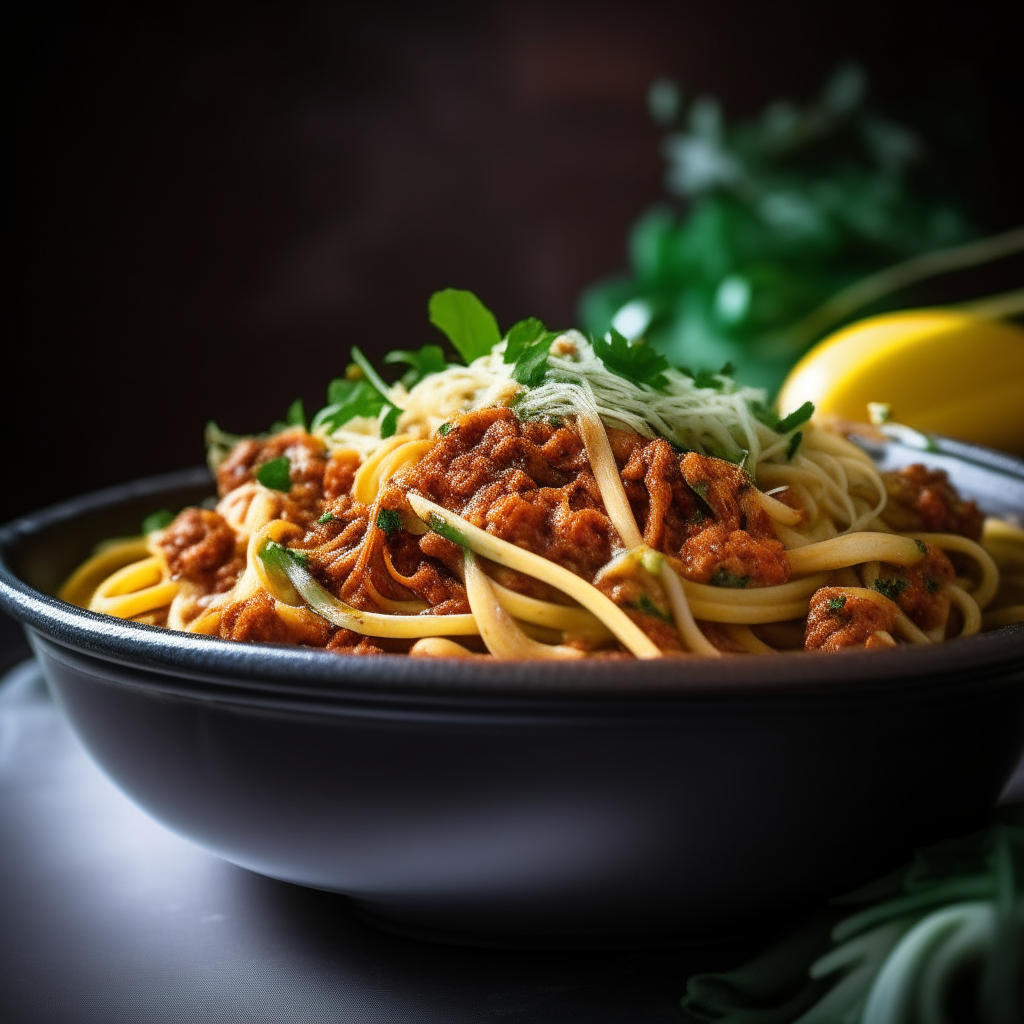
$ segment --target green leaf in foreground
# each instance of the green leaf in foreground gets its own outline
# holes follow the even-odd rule
[[[291,487],[290,472],[290,461],[287,456],[282,455],[263,464],[256,472],[256,478],[259,483],[268,488],[288,493]]]
[[[653,349],[642,343],[630,343],[625,337],[612,328],[608,333],[609,341],[594,335],[591,339],[594,351],[610,371],[638,385],[651,387],[655,390],[663,390],[669,383],[663,372],[669,365],[667,360]]]
[[[170,509],[162,509],[152,513],[144,518],[141,525],[141,533],[147,535],[153,532],[165,529],[175,519],[175,515]]]
[[[448,288],[432,294],[428,304],[430,322],[443,332],[467,364],[480,357],[488,354],[500,341],[501,337],[495,317],[472,291]]]

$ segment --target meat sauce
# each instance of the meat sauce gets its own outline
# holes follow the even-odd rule
[[[880,647],[892,645],[891,631],[896,627],[897,608],[886,600],[876,601],[866,597],[850,594],[841,587],[823,587],[816,591],[811,599],[805,634],[804,648],[834,653],[849,647]]]
[[[363,505],[350,494],[360,459],[350,451],[329,456],[322,441],[297,427],[266,439],[240,441],[217,472],[221,497],[254,480],[262,465],[285,454],[290,462],[289,492],[273,492],[278,516],[301,527],[303,536],[289,545],[307,552],[311,573],[327,589],[355,608],[441,615],[470,610],[461,578],[462,556],[458,546],[432,532],[418,534],[393,525],[415,521],[404,494],[412,489],[497,537],[538,554],[586,579],[611,597],[665,650],[679,649],[680,641],[670,616],[634,577],[602,572],[622,545],[605,511],[582,439],[569,425],[541,420],[520,421],[510,409],[492,408],[461,415],[421,461],[385,485],[374,506]],[[729,462],[692,452],[679,453],[666,441],[610,429],[609,437],[627,497],[647,545],[675,558],[685,578],[703,584],[758,587],[784,584],[791,574],[788,558],[745,470]],[[158,541],[173,574],[211,596],[229,590],[244,568],[244,551],[237,551],[231,526],[214,511],[186,508]],[[411,642],[368,638],[335,627],[308,612],[283,622],[266,593],[230,605],[223,613],[218,633],[227,639],[298,643],[357,654],[407,650]],[[977,535],[981,517],[973,503],[961,501],[942,473],[914,467],[886,478],[897,520]],[[826,651],[873,643],[872,637],[892,627],[877,606],[851,599],[840,613],[830,587],[821,589],[812,600],[804,645]],[[949,601],[940,591],[954,573],[945,555],[933,547],[919,565],[906,571],[883,566],[883,579],[901,574],[894,600],[925,629],[943,618]],[[493,565],[493,576],[506,587],[548,600],[566,600],[543,582]],[[736,645],[712,629],[715,645],[728,650]]]

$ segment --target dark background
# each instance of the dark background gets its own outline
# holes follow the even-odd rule
[[[933,146],[921,187],[959,196],[981,228],[994,230],[1024,221],[1024,198],[1015,146],[1023,109],[1018,36],[1008,14],[975,3],[951,14],[871,4],[444,3],[372,6],[358,13],[337,4],[128,7],[36,5],[13,37],[16,187],[12,190],[16,314],[8,331],[4,406],[10,435],[5,519],[80,492],[202,461],[202,424],[212,417],[231,432],[262,430],[298,396],[316,410],[328,380],[342,371],[354,342],[372,354],[437,340],[424,311],[431,290],[449,285],[472,288],[494,309],[503,327],[525,314],[569,326],[581,288],[625,265],[625,233],[642,209],[662,197],[659,133],[646,114],[646,88],[656,76],[673,75],[692,91],[718,94],[730,116],[753,114],[780,94],[807,100],[840,61],[854,56],[867,65],[878,107],[921,127]]]

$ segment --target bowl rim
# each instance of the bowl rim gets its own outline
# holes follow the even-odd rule
[[[341,700],[367,696],[478,697],[551,701],[620,698],[667,698],[752,696],[785,693],[811,694],[935,687],[938,683],[980,683],[989,678],[1002,684],[1024,685],[1024,623],[932,646],[907,646],[875,651],[854,650],[837,655],[803,651],[781,652],[770,657],[728,656],[715,660],[691,656],[644,662],[640,673],[635,659],[583,659],[577,662],[529,662],[412,658],[404,655],[348,656],[295,646],[239,642],[178,632],[89,612],[36,589],[17,577],[8,557],[19,545],[40,532],[69,523],[81,515],[165,492],[214,483],[208,469],[196,467],[128,482],[61,502],[0,527],[0,606],[25,627],[78,654],[127,667],[231,690],[286,694],[294,700]]]

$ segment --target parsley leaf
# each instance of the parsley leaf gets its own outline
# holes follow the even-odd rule
[[[798,431],[792,435],[786,449],[786,456],[787,460],[791,460],[797,451],[803,438],[803,432]]]
[[[501,337],[495,317],[472,291],[448,288],[432,294],[428,304],[430,322],[445,334],[467,364],[480,357],[488,354],[500,341]]]
[[[547,371],[547,362],[551,344],[557,336],[556,332],[548,331],[543,322],[536,318],[529,318],[518,322],[511,328],[506,336],[506,347],[503,357],[505,364],[515,364],[511,377],[517,382],[527,387],[536,387],[542,382]]]
[[[801,425],[810,419],[814,412],[815,408],[813,402],[807,401],[796,410],[780,420],[779,420],[774,428],[776,432],[781,434],[786,433]]]
[[[354,382],[341,378],[330,381],[328,388],[328,405],[319,411],[313,419],[311,426],[312,431],[324,426],[329,434],[341,427],[352,419],[358,417],[376,417],[387,403],[384,398],[374,387],[363,381]]]
[[[256,478],[259,483],[268,488],[288,493],[291,487],[290,472],[290,461],[287,456],[282,455],[263,464],[256,472]]]
[[[302,399],[299,398],[292,402],[287,411],[286,416],[286,423],[291,426],[301,426],[304,430],[306,426],[306,418]]]
[[[709,581],[712,586],[724,587],[741,589],[746,587],[750,579],[750,575],[738,576],[721,569],[715,572],[711,577]]]
[[[905,578],[899,577],[889,578],[877,577],[873,585],[875,590],[891,600],[896,601],[902,592],[906,589],[908,582]]]
[[[446,370],[447,364],[442,347],[433,343],[421,347],[418,351],[408,350],[395,350],[386,354],[382,360],[387,364],[405,363],[411,368],[401,377],[401,382],[408,390],[426,376]]]
[[[595,335],[590,338],[595,352],[609,370],[618,375],[639,385],[645,385],[655,390],[663,390],[669,383],[663,372],[669,365],[667,360],[653,349],[642,343],[631,344],[624,336],[613,328],[608,331],[608,341]]]
[[[325,524],[330,522],[334,520],[335,518],[331,512],[327,511],[322,514],[317,521],[320,524]]]
[[[828,610],[833,613],[841,611],[845,605],[847,600],[845,596],[838,596],[829,600],[828,605]]]
[[[165,529],[175,519],[175,514],[168,509],[161,509],[152,513],[144,518],[141,524],[141,533],[145,535],[157,531]]]
[[[928,547],[925,543],[918,539],[915,539],[915,543],[918,549],[922,555],[928,555]]]
[[[928,593],[937,593],[941,588],[941,581],[931,577],[925,577],[925,587]]]
[[[396,511],[383,508],[379,510],[375,525],[386,534],[390,535],[401,529],[402,523],[400,514]]]
[[[542,338],[548,332],[543,322],[536,318],[531,317],[517,322],[509,330],[506,335],[506,347],[503,358],[506,364],[515,363],[525,352]]]
[[[452,427],[450,423],[446,422],[440,425],[437,430],[438,434],[443,437],[448,435],[447,434],[451,431]]]
[[[394,435],[397,429],[397,422],[401,411],[395,406],[389,404],[386,406],[387,410],[381,421],[380,426],[380,438],[385,439]]]

